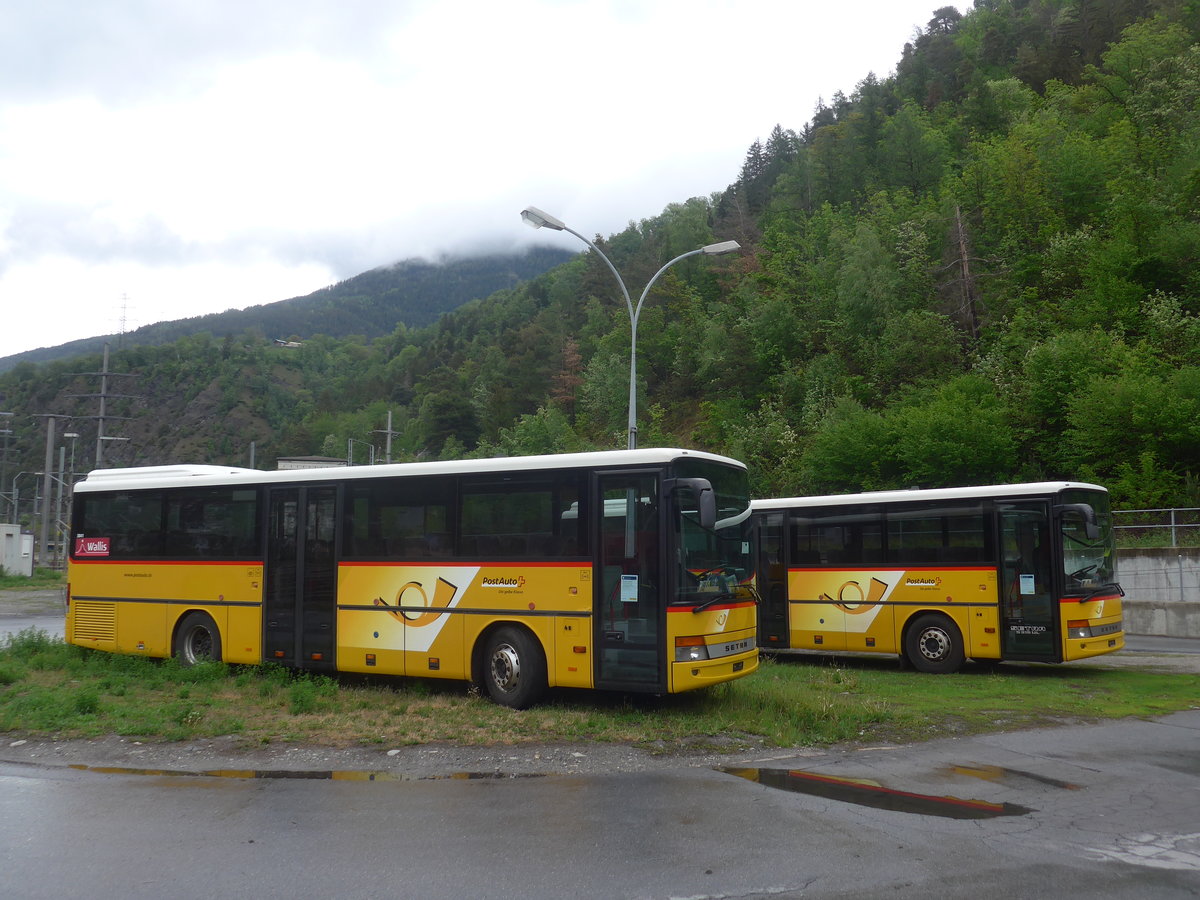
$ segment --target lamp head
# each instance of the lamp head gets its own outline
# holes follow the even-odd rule
[[[531,227],[536,228],[546,227],[555,230],[561,231],[566,229],[566,225],[556,218],[534,207],[531,206],[524,209],[521,213],[522,220]]]
[[[736,241],[731,240],[723,242],[711,244],[702,248],[701,252],[706,255],[720,255],[734,252],[740,249],[740,244]]]

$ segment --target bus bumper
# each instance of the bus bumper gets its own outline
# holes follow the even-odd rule
[[[1067,637],[1064,643],[1064,660],[1074,660],[1092,657],[1121,650],[1125,646],[1123,624],[1120,618],[1112,620],[1102,620],[1085,629],[1068,628]]]
[[[671,684],[672,692],[681,692],[700,688],[736,679],[751,674],[758,668],[759,662],[758,650],[755,648],[750,651],[739,655],[704,661],[678,662],[671,664]]]

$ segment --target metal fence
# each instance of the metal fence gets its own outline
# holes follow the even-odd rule
[[[1175,508],[1169,509],[1113,510],[1115,529],[1119,546],[1136,547],[1191,547],[1200,546],[1200,508]]]

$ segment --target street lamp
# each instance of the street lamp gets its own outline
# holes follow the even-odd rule
[[[591,240],[548,213],[531,206],[521,212],[522,219],[533,228],[545,227],[558,231],[565,231],[580,239],[598,254],[614,275],[621,289],[631,321],[631,351],[628,410],[628,449],[635,449],[637,445],[636,406],[636,352],[638,320],[645,300],[653,284],[669,267],[683,259],[696,255],[720,255],[737,251],[741,246],[735,241],[726,241],[712,244],[681,254],[663,265],[647,283],[635,308],[619,273],[611,261]]]

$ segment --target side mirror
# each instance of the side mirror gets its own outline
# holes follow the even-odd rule
[[[706,479],[698,477],[668,479],[664,485],[669,493],[673,495],[682,490],[691,490],[696,498],[700,526],[707,530],[714,530],[716,523],[716,500],[715,493],[710,482]]]
[[[1076,503],[1072,504],[1066,504],[1056,507],[1055,511],[1065,520],[1068,515],[1076,516],[1082,521],[1087,539],[1093,541],[1098,540],[1100,536],[1100,530],[1094,509],[1091,505],[1083,503]]]

